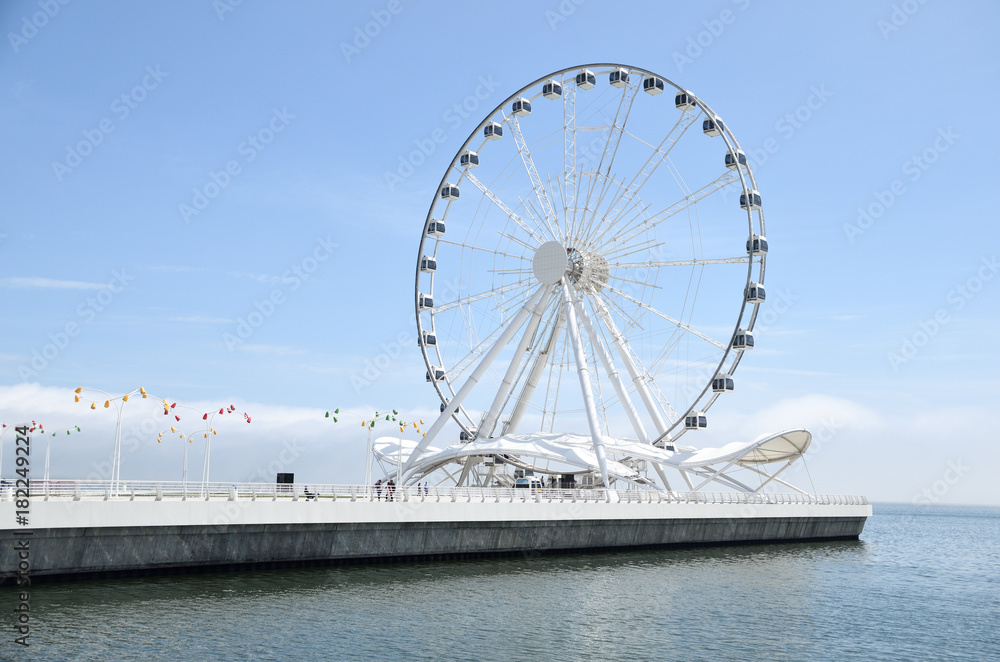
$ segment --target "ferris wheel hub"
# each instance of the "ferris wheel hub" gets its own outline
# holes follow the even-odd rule
[[[595,294],[603,290],[607,283],[610,273],[609,263],[605,257],[597,253],[584,249],[568,248],[567,252],[570,265],[568,276],[577,289],[588,294]]]
[[[535,276],[542,284],[552,285],[558,282],[570,269],[570,264],[566,249],[559,241],[549,241],[542,244],[536,251],[532,260],[532,268]]]

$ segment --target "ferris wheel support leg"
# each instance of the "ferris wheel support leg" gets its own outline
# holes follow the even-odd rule
[[[525,384],[508,422],[504,434],[515,434],[523,417],[527,404],[532,398],[541,376],[555,346],[556,340],[561,332],[565,323],[565,316],[561,308],[555,320],[545,347],[536,355],[535,360]]]
[[[627,416],[641,444],[649,444],[650,440],[633,403],[607,349],[598,334],[585,307],[572,290],[570,290],[571,299],[585,330],[591,341],[609,379],[612,383],[617,396],[625,409]],[[665,489],[670,489],[669,482],[661,466],[653,461],[653,466]]]
[[[568,331],[572,344],[589,426],[595,451],[605,488],[606,494],[611,489],[608,476],[606,456],[603,439],[594,401],[585,352],[579,331],[573,302],[575,298],[565,277],[562,281]]]
[[[402,468],[403,473],[409,472],[418,457],[423,453],[453,414],[454,409],[458,408],[505,346],[524,322],[527,317],[538,305],[543,296],[549,289],[549,285],[540,285],[529,301],[521,308],[502,334],[490,349],[470,376],[443,412],[420,441]]]
[[[518,369],[530,343],[534,336],[540,323],[547,300],[543,297],[538,302],[531,312],[531,318],[505,374],[502,383],[482,425],[480,429],[490,436],[497,421],[501,407],[506,399],[517,373]]]
[[[667,429],[667,425],[663,419],[658,405],[648,387],[645,380],[632,359],[630,352],[625,344],[623,337],[610,315],[606,305],[599,296],[594,296],[596,311],[611,333],[612,340],[633,382],[636,386],[642,400],[656,427],[658,434],[662,436]]]

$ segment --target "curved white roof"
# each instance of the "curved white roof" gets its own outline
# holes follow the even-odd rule
[[[762,464],[792,460],[803,454],[811,442],[811,433],[803,428],[796,428],[775,433],[765,434],[750,442],[734,442],[719,448],[685,449],[673,452],[632,440],[606,437],[604,443],[608,458],[608,473],[627,480],[636,480],[642,476],[619,460],[627,458],[642,459],[681,469],[702,468],[724,463],[738,464],[742,466]],[[455,444],[443,448],[427,447],[414,469],[418,473],[426,473],[448,463],[464,457],[501,454],[530,457],[547,461],[562,462],[583,471],[600,471],[591,436],[565,433],[532,433],[512,435]],[[380,437],[372,444],[378,458],[394,463],[400,453],[404,465],[417,446],[417,441],[395,437]]]

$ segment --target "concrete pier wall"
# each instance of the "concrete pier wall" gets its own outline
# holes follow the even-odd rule
[[[369,561],[571,551],[841,539],[857,539],[871,513],[871,505],[789,504],[542,502],[509,503],[278,501],[127,501],[59,500],[33,502],[30,527],[11,527],[0,530],[0,583],[15,583],[24,566],[24,540],[28,546],[26,575],[33,581],[83,575],[155,572],[211,567],[264,567],[289,564],[365,562]],[[0,523],[15,522],[13,503],[0,503]]]

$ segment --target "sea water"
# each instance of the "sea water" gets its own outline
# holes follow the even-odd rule
[[[532,555],[505,559],[209,574],[38,585],[30,587],[30,646],[14,644],[18,588],[0,588],[0,660],[344,660],[367,659],[422,660],[929,660],[933,659],[1000,660],[1000,508],[876,505],[860,541],[548,556]]]

